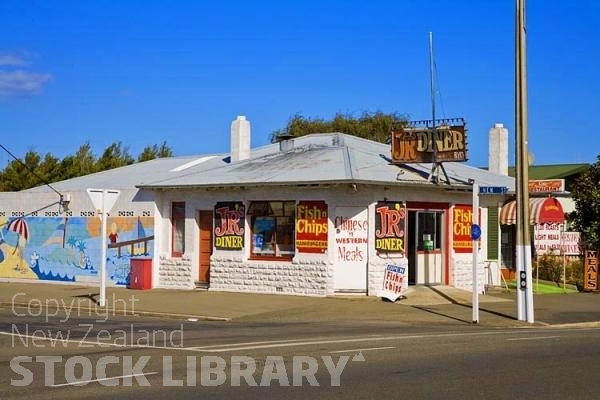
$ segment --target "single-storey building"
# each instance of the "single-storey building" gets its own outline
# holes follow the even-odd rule
[[[473,185],[508,187],[508,194],[514,191],[514,178],[457,162],[444,162],[444,180],[432,179],[433,164],[425,163],[400,164],[391,162],[390,146],[341,133],[311,134],[252,149],[250,145],[250,123],[242,116],[232,122],[230,153],[158,159],[60,182],[15,193],[0,193],[0,280],[39,280],[96,284],[102,239],[99,215],[86,189],[112,189],[120,192],[108,218],[107,275],[113,285],[128,285],[131,260],[143,256],[151,261],[151,288],[194,288],[201,285],[211,290],[293,294],[323,296],[344,292],[378,296],[382,288],[384,272],[389,265],[406,268],[409,284],[426,285],[446,284],[470,290],[472,285],[472,242],[471,237]],[[488,207],[496,213],[507,198],[505,194],[480,196],[479,224],[483,230],[479,245],[479,287],[499,283],[499,263],[488,258],[488,232],[498,232],[497,222],[488,225]]]

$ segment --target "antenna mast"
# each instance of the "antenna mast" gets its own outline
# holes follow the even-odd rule
[[[430,181],[434,178],[435,183],[439,183],[439,172],[438,167],[442,170],[446,179],[446,183],[450,184],[447,174],[442,164],[438,162],[437,155],[438,148],[437,143],[436,113],[435,102],[435,93],[434,66],[433,45],[432,32],[429,32],[429,49],[430,79],[431,95],[432,117],[432,146],[433,150],[432,169],[427,181]]]

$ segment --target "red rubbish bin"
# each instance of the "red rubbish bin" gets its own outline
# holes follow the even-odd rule
[[[129,283],[128,288],[133,289],[137,289],[144,290],[152,288],[152,258],[132,258],[130,264],[130,270]]]

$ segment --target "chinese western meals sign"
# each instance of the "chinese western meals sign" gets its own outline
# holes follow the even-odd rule
[[[379,252],[385,252],[405,254],[406,242],[405,243],[407,216],[406,209],[402,203],[398,202],[377,202],[375,210],[375,249]]]
[[[328,237],[328,208],[326,203],[322,201],[299,201],[297,205],[296,216],[296,246],[299,252],[310,253],[324,253],[327,251]]]
[[[214,244],[216,249],[225,250],[240,250],[244,248],[244,235],[245,213],[244,203],[240,202],[218,202],[215,207],[214,218],[215,222],[214,231]]]

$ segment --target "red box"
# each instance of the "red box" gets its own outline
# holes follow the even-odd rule
[[[133,289],[139,289],[144,290],[152,288],[152,258],[132,258],[130,264],[131,268],[130,269],[129,283],[128,288]]]

